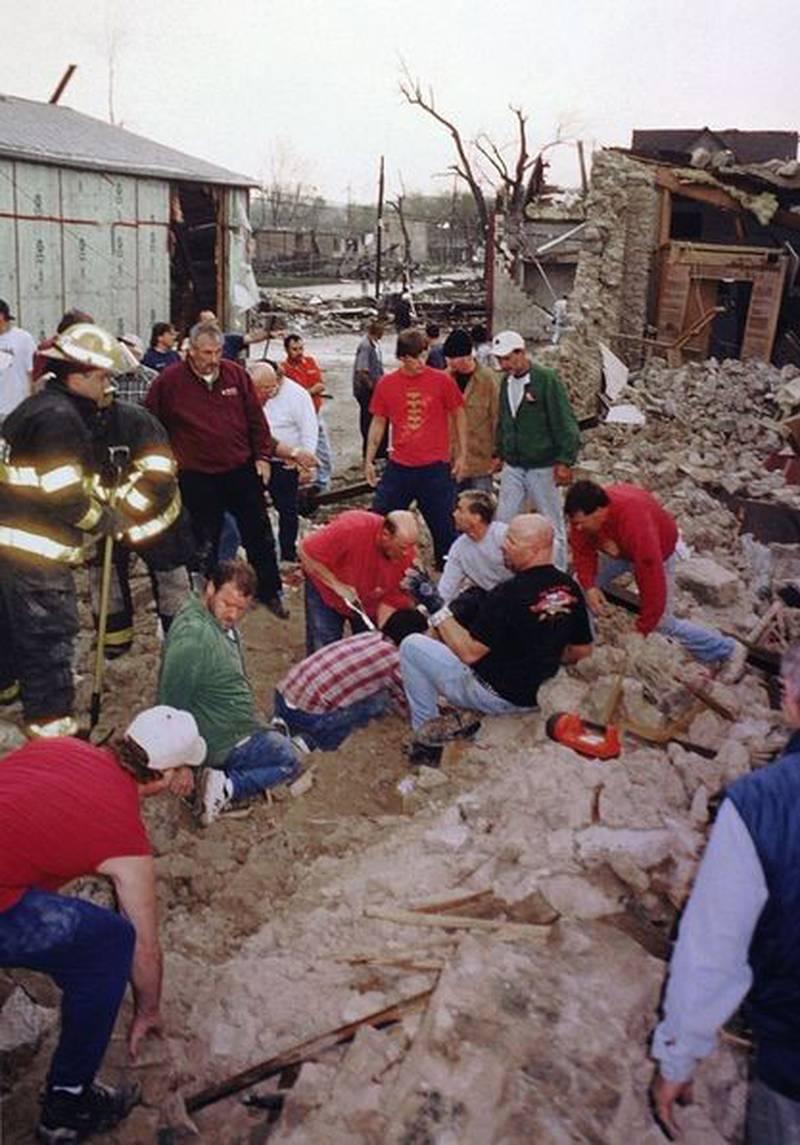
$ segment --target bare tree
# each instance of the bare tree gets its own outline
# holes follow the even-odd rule
[[[448,168],[466,182],[474,199],[483,233],[488,233],[490,212],[480,180],[480,175],[472,161],[459,128],[436,108],[433,90],[429,87],[427,95],[423,93],[421,81],[412,79],[407,67],[403,64],[403,77],[400,82],[400,90],[405,99],[413,106],[418,106],[449,132],[457,155],[457,161]]]
[[[528,149],[527,117],[520,107],[508,106],[515,120],[515,143],[499,146],[483,131],[472,141],[466,141],[457,125],[437,108],[432,87],[424,92],[420,81],[412,78],[406,65],[402,64],[401,94],[411,105],[419,107],[447,130],[453,142],[458,160],[447,169],[466,182],[474,200],[484,236],[488,232],[490,211],[484,185],[493,185],[499,203],[510,213],[518,212],[546,190],[545,173],[548,165],[543,156],[548,150],[568,141],[559,126],[555,138],[533,156]],[[507,154],[513,145],[513,157]],[[485,171],[481,166],[482,161],[486,166]]]

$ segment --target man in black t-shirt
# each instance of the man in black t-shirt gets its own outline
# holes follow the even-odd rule
[[[492,714],[505,714],[535,707],[538,686],[557,672],[561,664],[575,662],[591,654],[592,634],[582,591],[573,579],[553,566],[553,529],[550,521],[538,514],[521,514],[511,520],[503,546],[504,563],[516,574],[489,591],[468,628],[458,623],[446,606],[436,609],[429,619],[439,638],[416,634],[405,638],[400,649],[401,671],[416,740],[424,744],[448,738],[448,729],[439,726],[437,699],[441,695],[457,708]],[[431,598],[426,588],[418,599]]]

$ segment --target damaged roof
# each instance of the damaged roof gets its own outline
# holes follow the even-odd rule
[[[197,182],[239,187],[254,187],[258,184],[251,177],[230,171],[66,107],[0,94],[0,158],[171,180]]]
[[[716,143],[719,149],[731,150],[737,163],[744,165],[765,162],[772,159],[792,160],[797,158],[798,142],[798,133],[791,131],[744,131],[736,129],[713,130],[707,127],[692,129],[638,129],[633,131],[631,147],[635,152],[665,159],[688,155],[697,147],[709,147]]]

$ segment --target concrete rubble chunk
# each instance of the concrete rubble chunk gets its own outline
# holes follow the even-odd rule
[[[708,557],[691,557],[678,562],[676,568],[676,579],[678,584],[690,591],[699,601],[719,607],[725,607],[736,602],[739,592],[739,577]]]

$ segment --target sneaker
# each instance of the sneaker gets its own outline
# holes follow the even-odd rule
[[[214,768],[206,768],[202,778],[200,788],[200,822],[202,826],[209,826],[215,821],[231,801],[232,787],[230,780],[221,770]]]
[[[268,609],[273,615],[280,619],[285,620],[289,619],[290,613],[279,596],[277,595],[264,602],[264,607]]]
[[[312,744],[301,735],[297,734],[289,737],[292,745],[300,756],[309,754],[314,750]]]
[[[481,726],[481,721],[474,713],[451,710],[444,714],[426,721],[414,734],[414,742],[429,746],[440,746],[454,739],[473,737]]]
[[[735,684],[741,679],[745,670],[748,650],[742,643],[736,641],[732,653],[724,663],[718,675],[719,681],[724,684]]]
[[[269,729],[287,738],[290,738],[290,730],[287,722],[280,717],[274,716],[270,719]]]
[[[36,1141],[50,1143],[63,1143],[80,1142],[96,1133],[108,1132],[123,1120],[140,1100],[141,1092],[138,1084],[123,1084],[115,1088],[94,1081],[79,1094],[49,1089],[42,1095],[40,1120],[36,1130]]]

